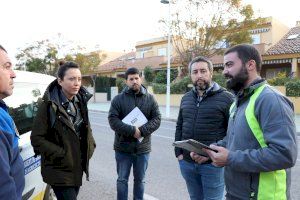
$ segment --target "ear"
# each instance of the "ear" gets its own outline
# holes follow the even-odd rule
[[[62,84],[62,80],[59,78],[57,78],[58,84],[61,85]]]
[[[246,65],[248,71],[252,71],[256,70],[256,64],[255,60],[249,60]]]

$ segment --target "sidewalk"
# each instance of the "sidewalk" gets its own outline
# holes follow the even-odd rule
[[[104,112],[108,112],[110,107],[110,102],[100,102],[94,103],[92,102],[88,104],[88,106],[89,110],[100,111]],[[176,121],[179,111],[179,107],[170,107],[170,117],[168,118],[166,118],[166,115],[165,106],[159,106],[160,111],[164,120]],[[295,115],[296,130],[299,136],[300,134],[300,115],[298,114],[299,115]]]

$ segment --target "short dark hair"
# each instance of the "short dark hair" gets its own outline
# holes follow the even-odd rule
[[[67,70],[72,68],[77,69],[79,69],[79,67],[77,63],[70,61],[71,62],[60,61],[59,63],[59,67],[57,73],[57,77],[61,79],[62,81],[64,77]]]
[[[261,68],[262,59],[260,54],[256,48],[254,46],[246,44],[239,44],[241,45],[237,45],[227,50],[224,54],[225,55],[229,54],[230,53],[237,52],[239,59],[241,59],[242,63],[245,64],[247,64],[245,63],[251,60],[254,60],[256,63],[256,68],[257,72],[260,72]]]
[[[140,76],[141,76],[141,75],[138,69],[134,67],[130,67],[132,68],[128,68],[125,73],[125,79],[127,80],[128,79],[128,75],[137,74]]]
[[[6,49],[1,45],[0,44],[0,49],[7,53]]]
[[[208,64],[209,71],[213,72],[211,71],[213,71],[213,65],[211,61],[207,58],[202,56],[197,56],[199,57],[196,57],[190,61],[188,68],[189,70],[190,75],[191,73],[191,69],[193,64],[199,62],[204,62]]]

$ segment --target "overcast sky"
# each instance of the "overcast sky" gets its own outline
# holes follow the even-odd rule
[[[1,19],[0,42],[9,52],[13,56],[18,47],[23,47],[27,44],[39,40],[53,37],[59,33],[66,39],[75,41],[87,47],[92,48],[98,44],[100,49],[115,51],[129,51],[134,48],[136,42],[143,40],[161,36],[164,32],[158,22],[160,18],[167,17],[168,11],[168,6],[160,3],[160,0],[25,0],[3,0],[1,3]],[[273,16],[291,27],[295,26],[296,20],[300,20],[300,14],[299,10],[300,4],[300,0],[269,1],[271,0],[243,0],[247,3],[251,3],[256,11],[259,11],[260,16]]]

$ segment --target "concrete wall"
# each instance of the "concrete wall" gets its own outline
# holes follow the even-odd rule
[[[107,93],[97,93],[95,94],[96,100],[96,102],[107,102]]]
[[[294,110],[295,114],[300,114],[300,97],[288,97],[292,102],[294,105]],[[273,86],[278,90],[283,94],[286,95],[286,90],[285,86]]]
[[[160,106],[166,105],[166,94],[154,94],[153,89],[153,87],[149,85],[147,89],[149,93],[153,94],[156,100]],[[180,106],[181,99],[183,96],[183,94],[171,94],[170,97],[170,106]]]
[[[181,99],[183,96],[183,94],[171,94],[170,97],[170,106],[180,106]],[[166,95],[164,94],[154,94],[154,96],[157,101],[159,105],[166,105]]]

